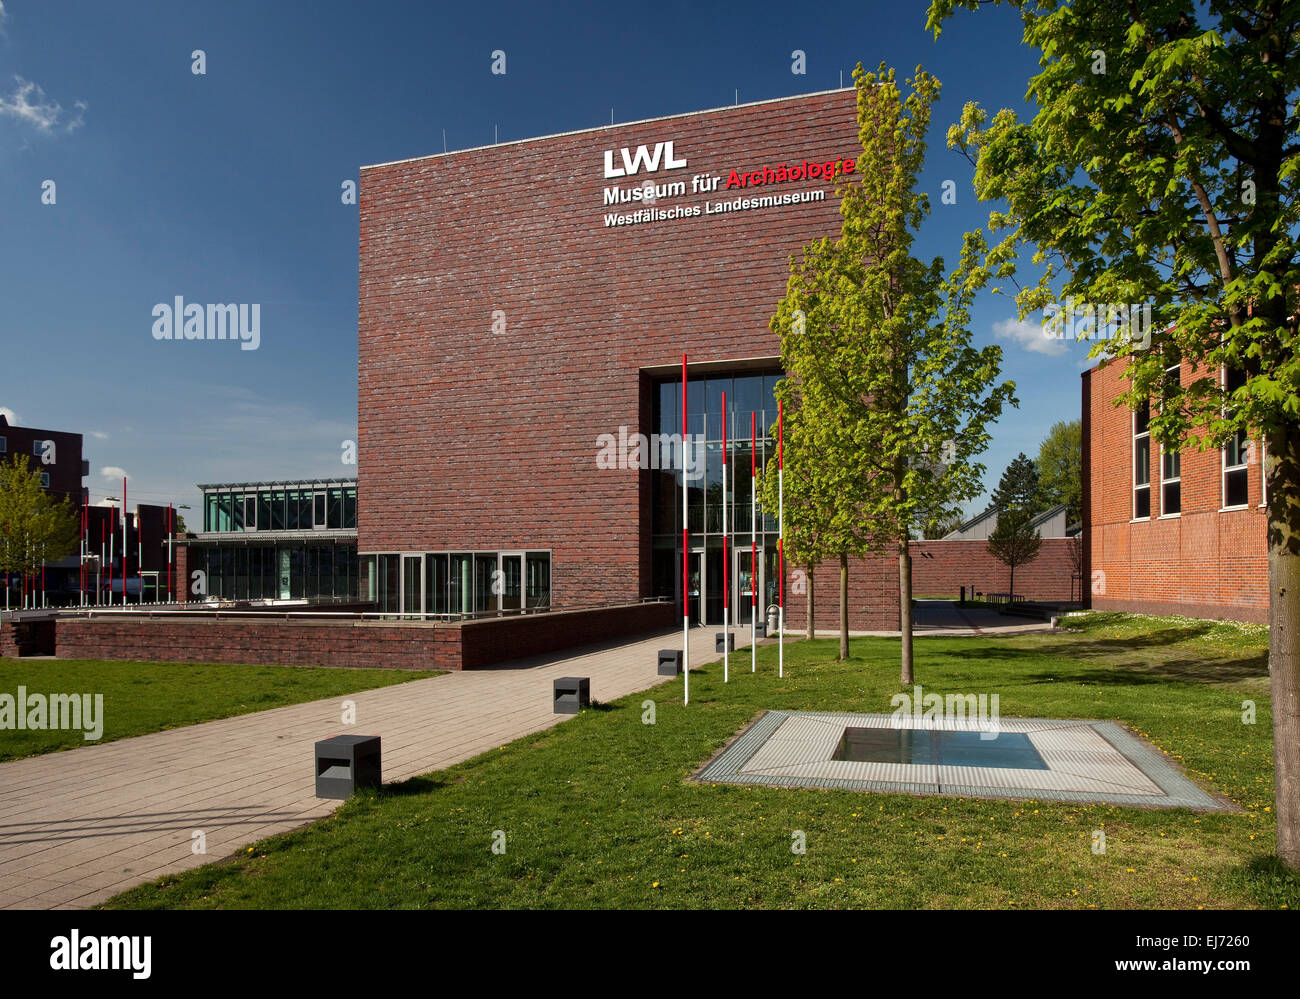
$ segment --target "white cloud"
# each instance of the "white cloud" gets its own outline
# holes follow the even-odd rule
[[[110,435],[105,432],[93,430],[89,432],[90,436],[98,440],[108,440]]]
[[[0,2],[0,29],[2,29],[7,18],[7,14],[4,8],[3,2]]]
[[[12,410],[7,407],[0,406],[0,414],[3,414],[9,424],[15,426],[22,426],[21,418]]]
[[[116,466],[106,466],[101,468],[99,473],[103,478],[111,480],[120,480],[125,478],[129,481],[131,477],[127,475],[124,469]]]
[[[1067,352],[1069,346],[1065,340],[1045,336],[1042,325],[1016,319],[1005,319],[994,323],[993,330],[997,339],[1010,341],[1029,351],[1057,357]]]
[[[0,96],[0,116],[10,116],[46,134],[59,130],[70,132],[81,126],[88,105],[83,101],[74,101],[72,116],[66,116],[63,107],[56,101],[47,97],[42,87],[15,74],[15,88],[8,97]]]

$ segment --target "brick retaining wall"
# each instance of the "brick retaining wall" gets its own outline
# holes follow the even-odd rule
[[[129,616],[67,617],[57,621],[56,652],[60,658],[235,663],[419,670],[475,668],[586,643],[647,633],[671,627],[678,620],[670,604],[640,604],[449,624],[379,621],[282,619],[272,620],[192,614],[154,618]]]

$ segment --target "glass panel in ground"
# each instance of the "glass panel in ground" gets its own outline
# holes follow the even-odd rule
[[[927,765],[966,766],[992,768],[1047,770],[1047,765],[1024,733],[995,733],[992,738],[981,738],[982,733],[939,730],[847,727],[831,759],[843,761]]]

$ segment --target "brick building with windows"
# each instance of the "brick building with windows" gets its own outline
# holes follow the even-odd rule
[[[1136,412],[1114,402],[1125,389],[1122,364],[1111,361],[1082,374],[1083,515],[1093,609],[1265,622],[1268,614],[1268,570],[1263,462],[1258,443],[1242,432],[1223,449],[1166,451],[1148,433],[1151,402]],[[1185,385],[1200,374],[1187,363],[1171,365],[1166,377],[1178,377]],[[1243,373],[1227,370],[1218,374],[1228,388],[1239,386]]]
[[[775,382],[781,375],[779,337],[767,325],[788,283],[788,259],[811,241],[840,233],[838,183],[861,153],[853,87],[507,143],[365,167],[360,186],[358,545],[363,597],[397,613],[444,613],[527,607],[545,599],[556,609],[656,597],[682,600],[682,468],[665,467],[652,436],[680,434],[681,357],[688,353],[688,434],[704,440],[698,475],[686,478],[689,532],[688,607],[693,620],[712,626],[723,620],[722,430],[727,427],[732,620],[747,619],[755,585],[760,615],[778,594],[775,510],[750,518],[751,426],[760,469],[775,456]],[[852,628],[897,628],[897,570],[888,559],[854,561],[849,579]],[[834,627],[838,568],[829,568],[817,595],[818,625]],[[787,587],[787,626],[803,627],[807,598]]]

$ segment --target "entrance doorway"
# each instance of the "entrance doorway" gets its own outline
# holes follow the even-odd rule
[[[765,610],[764,591],[764,562],[763,551],[759,552],[757,578],[754,569],[751,547],[747,545],[742,546],[738,544],[734,552],[734,580],[733,613],[736,623],[749,624],[752,612],[756,615],[760,624]],[[754,609],[754,595],[756,585],[758,589],[757,605]]]

